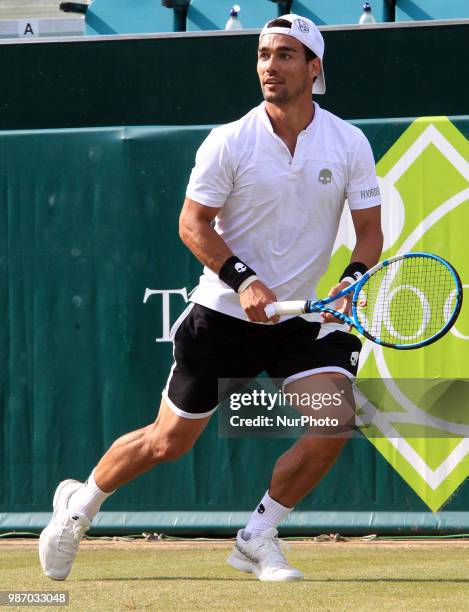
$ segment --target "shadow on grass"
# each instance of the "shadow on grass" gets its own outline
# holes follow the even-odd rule
[[[469,578],[399,578],[377,577],[375,578],[333,578],[315,579],[305,578],[298,582],[325,583],[376,583],[380,582],[391,583],[407,583],[411,584],[416,583],[441,583],[464,584],[469,584]],[[141,581],[205,581],[209,582],[214,581],[228,581],[243,582],[250,579],[256,581],[258,580],[253,576],[241,578],[209,577],[168,576],[157,576],[153,577],[134,577],[120,578],[82,579],[68,580],[71,582],[98,582]]]

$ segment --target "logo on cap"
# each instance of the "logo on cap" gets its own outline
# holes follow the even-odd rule
[[[304,33],[308,33],[310,30],[309,25],[304,21],[300,19],[299,19],[295,21],[299,30]]]

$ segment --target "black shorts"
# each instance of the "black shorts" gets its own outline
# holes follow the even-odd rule
[[[210,415],[216,409],[218,402],[218,379],[251,379],[266,371],[271,378],[282,379],[284,384],[311,374],[323,372],[339,372],[353,379],[356,375],[361,342],[357,337],[344,331],[332,331],[324,336],[327,326],[296,317],[274,325],[262,325],[245,321],[218,312],[197,304],[191,304],[175,324],[172,331],[174,346],[174,363],[163,396],[175,413],[186,418],[199,418]]]

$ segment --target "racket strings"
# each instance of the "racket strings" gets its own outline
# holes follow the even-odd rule
[[[454,314],[457,302],[454,278],[449,268],[439,260],[427,257],[417,256],[395,261],[381,268],[371,275],[363,288],[357,304],[357,314],[361,324],[370,335],[384,342],[394,344],[410,344],[423,341],[432,337],[445,327]]]

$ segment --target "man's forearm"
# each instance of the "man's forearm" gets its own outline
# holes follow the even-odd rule
[[[376,264],[379,260],[382,250],[383,242],[382,233],[377,233],[377,234],[365,237],[358,240],[357,241],[351,257],[351,262],[362,262],[369,268]]]
[[[180,230],[180,235],[181,239],[198,260],[217,274],[226,260],[234,254],[231,251],[224,241],[213,228],[210,223],[198,220],[191,223],[187,223],[182,226]]]

